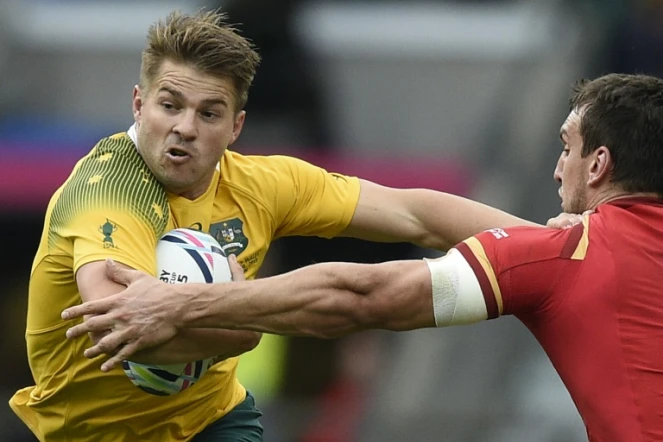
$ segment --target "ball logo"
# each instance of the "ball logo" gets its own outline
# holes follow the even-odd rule
[[[171,284],[182,283],[186,283],[189,279],[187,275],[163,269],[162,268],[159,278],[163,282]]]

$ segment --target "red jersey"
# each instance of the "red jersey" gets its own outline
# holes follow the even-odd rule
[[[543,347],[570,393],[586,426],[590,441],[610,442],[663,441],[663,200],[631,198],[603,204],[585,222],[567,230],[531,228],[492,229],[469,239],[456,246],[471,266],[480,283],[490,319],[506,314],[513,314],[525,324]]]

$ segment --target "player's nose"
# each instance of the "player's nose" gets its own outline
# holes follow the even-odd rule
[[[173,128],[173,132],[177,133],[184,140],[190,140],[195,139],[197,133],[196,120],[196,116],[194,111],[187,111],[183,112],[177,122]]]
[[[561,184],[562,182],[563,161],[561,157],[560,158],[557,163],[555,169],[554,168],[553,178],[556,182]]]

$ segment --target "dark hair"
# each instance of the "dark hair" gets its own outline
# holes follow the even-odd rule
[[[609,74],[590,81],[582,80],[575,85],[570,102],[570,108],[581,114],[580,131],[583,142],[582,157],[586,156],[601,146],[608,147],[613,161],[611,181],[619,185],[627,192],[654,192],[663,198],[663,79],[644,75]]]
[[[176,11],[168,15],[167,19],[158,21],[149,28],[147,46],[142,55],[140,82],[141,88],[149,89],[164,60],[168,59],[176,62],[185,63],[197,70],[218,77],[232,79],[235,89],[236,111],[241,110],[246,104],[249,88],[253,80],[260,58],[249,41],[238,33],[236,29],[225,22],[226,18],[225,14],[215,11],[201,11],[192,15],[186,15]]]

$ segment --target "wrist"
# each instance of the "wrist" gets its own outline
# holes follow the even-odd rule
[[[203,318],[206,311],[206,303],[203,298],[205,293],[204,290],[206,284],[192,283],[186,284],[177,284],[173,286],[176,290],[176,301],[178,308],[175,317],[175,326],[179,329],[200,327],[199,322]]]

